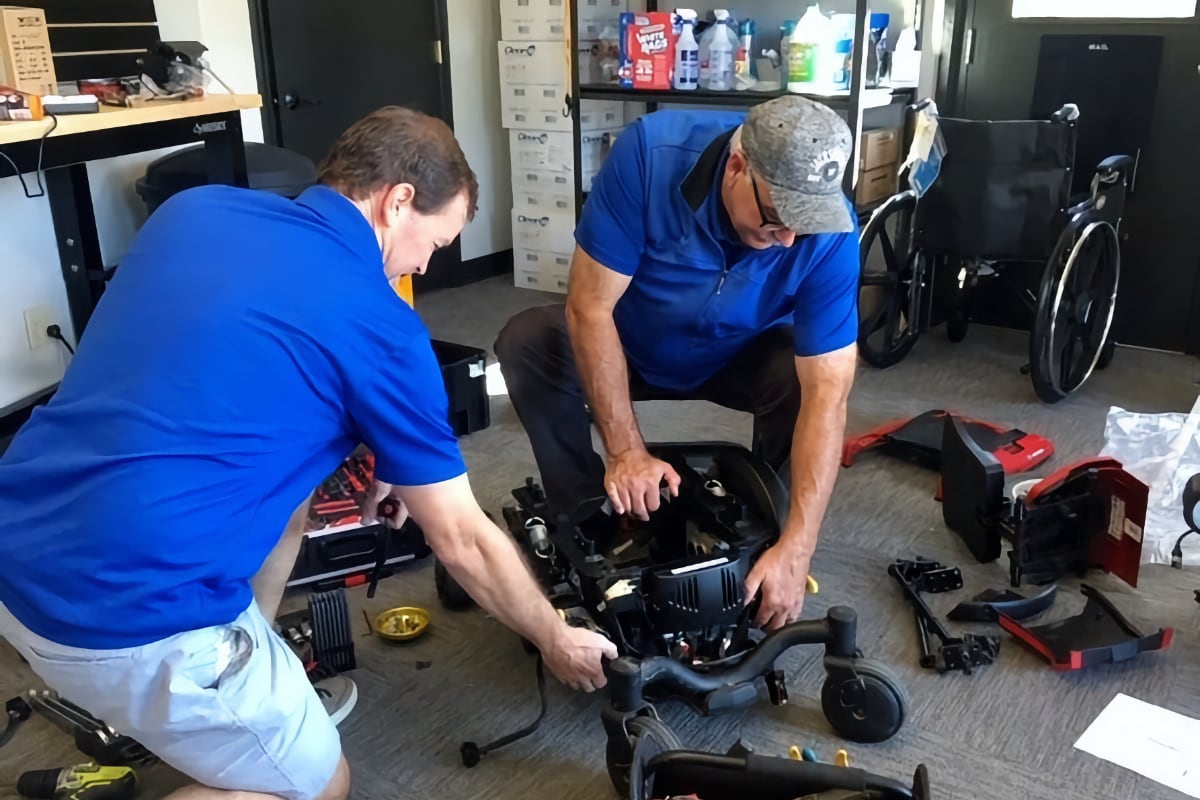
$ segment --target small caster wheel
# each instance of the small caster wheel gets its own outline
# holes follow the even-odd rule
[[[883,665],[864,660],[855,662],[852,670],[838,670],[828,675],[822,687],[821,696],[822,709],[828,721],[841,737],[857,743],[878,743],[888,740],[900,730],[908,714],[909,698],[899,677]]]
[[[610,779],[618,797],[626,798],[630,797],[631,770],[635,773],[634,778],[640,780],[642,763],[663,752],[684,750],[683,744],[670,727],[656,717],[636,716],[626,721],[627,739],[609,738],[606,745],[606,764]],[[637,752],[639,763],[635,764],[634,753]]]
[[[434,567],[435,586],[438,598],[445,609],[452,611],[460,611],[469,609],[474,606],[474,601],[466,591],[455,580],[441,562],[435,560]]]

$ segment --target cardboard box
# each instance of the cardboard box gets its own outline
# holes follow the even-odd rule
[[[867,207],[882,202],[898,191],[898,162],[894,162],[860,173],[855,192],[855,204],[860,207]]]
[[[568,286],[570,269],[571,255],[564,253],[553,253],[514,247],[514,285],[521,288],[527,288],[558,293],[566,293]]]
[[[564,114],[567,110],[566,99],[567,94],[565,86],[557,84],[529,85],[510,85],[501,83],[501,101],[502,123],[505,128],[514,129],[562,131],[571,131],[571,119]]]
[[[500,0],[501,36],[504,40],[515,41],[565,41],[568,27],[566,0]]]
[[[513,172],[548,172],[574,175],[574,154],[572,134],[561,131],[510,130],[510,159]],[[582,131],[580,138],[580,154],[585,191],[589,190],[591,180],[599,170],[623,128],[612,128],[604,130]]]
[[[572,173],[574,165],[573,133],[556,131],[513,130],[509,132],[511,169],[515,172],[528,170]]]
[[[607,33],[614,37],[618,35],[620,14],[628,10],[628,0],[573,0],[577,3],[578,16],[579,40],[586,40],[600,39]]]
[[[568,93],[566,85],[546,84],[529,86],[501,86],[502,127],[512,130],[563,132],[572,132],[572,121],[567,112],[566,97]],[[624,104],[620,102],[602,101],[585,101],[580,104],[580,131],[591,131],[624,127]]]
[[[575,213],[527,214],[515,209],[512,212],[512,232],[514,249],[518,248],[542,252],[565,253],[573,253],[575,248],[574,232],[576,224]]]
[[[872,171],[886,165],[899,163],[900,157],[900,131],[895,129],[881,129],[863,132],[861,140],[859,155],[859,168],[860,172]]]
[[[45,14],[41,9],[10,6],[0,6],[0,85],[37,95],[57,95],[57,82]]]
[[[538,85],[554,83],[567,87],[566,77],[570,74],[566,54],[566,45],[562,42],[540,42],[498,41],[499,71],[502,85]]]
[[[555,172],[539,170],[520,170],[514,167],[512,173],[511,178],[514,195],[518,192],[530,192],[546,194],[574,194],[574,179],[572,174],[567,172]]]
[[[574,214],[575,204],[573,191],[561,190],[553,190],[543,191],[513,188],[513,209],[525,215],[565,214]]]

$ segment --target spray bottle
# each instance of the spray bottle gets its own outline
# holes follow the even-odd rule
[[[692,9],[676,9],[675,13],[679,19],[680,30],[676,44],[676,57],[673,81],[673,88],[677,90],[696,90],[699,85],[700,69],[699,46],[694,34],[694,27],[699,15]]]
[[[715,32],[709,50],[708,89],[714,91],[727,91],[733,88],[734,72],[734,62],[736,35],[729,27],[729,12],[724,9],[718,9],[713,12],[716,19]]]

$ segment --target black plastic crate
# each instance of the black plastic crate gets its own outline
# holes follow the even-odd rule
[[[487,355],[483,349],[432,339],[433,350],[440,364],[449,404],[449,421],[455,436],[461,436],[487,428],[490,424],[490,406],[485,373]]]

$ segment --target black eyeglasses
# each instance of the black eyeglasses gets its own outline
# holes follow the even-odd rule
[[[777,218],[772,219],[768,217],[766,209],[763,204],[760,195],[756,179],[751,170],[750,177],[754,196],[758,210],[760,214],[761,223],[760,227],[765,228],[786,228],[783,222]]]

